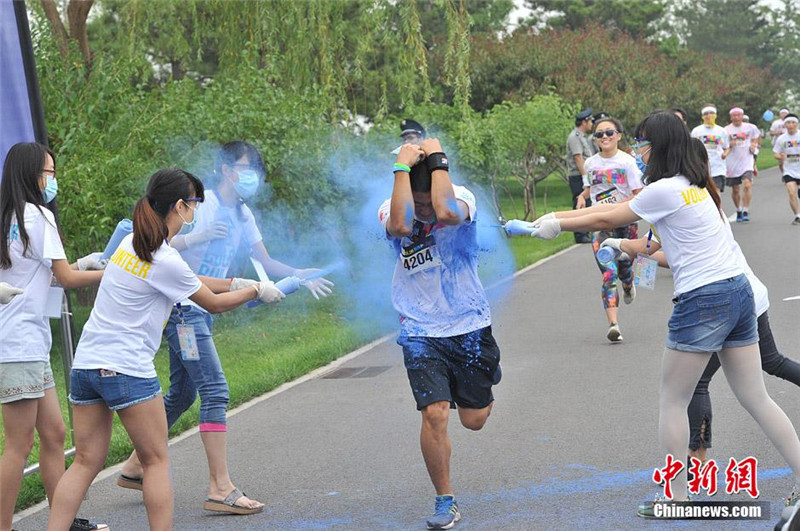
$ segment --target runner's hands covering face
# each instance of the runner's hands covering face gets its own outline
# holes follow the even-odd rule
[[[433,153],[439,153],[444,152],[438,139],[431,138],[429,139],[425,139],[420,146],[424,153],[426,157]]]
[[[406,165],[412,167],[415,165],[426,156],[424,152],[420,146],[413,144],[404,144],[400,149],[397,159],[397,163]]]

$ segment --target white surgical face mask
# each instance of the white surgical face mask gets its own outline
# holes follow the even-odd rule
[[[182,215],[178,211],[178,214],[183,222],[180,230],[178,234],[185,235],[191,232],[194,228],[196,224],[196,208],[184,202],[193,212],[191,222],[186,222]]]

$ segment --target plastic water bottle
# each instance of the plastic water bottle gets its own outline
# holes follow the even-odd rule
[[[131,219],[123,218],[117,225],[111,237],[108,242],[102,255],[102,258],[106,260],[110,259],[118,247],[121,242],[125,237],[133,232],[133,224]]]
[[[275,283],[275,286],[279,289],[286,295],[293,293],[298,290],[301,284],[301,279],[296,276],[288,276]]]
[[[610,265],[619,255],[619,251],[610,246],[604,246],[600,247],[596,254],[596,258],[601,265],[606,266]]]

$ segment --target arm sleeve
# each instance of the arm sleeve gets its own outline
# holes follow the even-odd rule
[[[247,205],[242,205],[243,214],[245,218],[243,230],[243,235],[247,247],[249,248],[258,243],[264,240],[256,223],[254,215]]]
[[[153,272],[150,282],[152,287],[163,294],[170,300],[174,302],[179,302],[192,296],[202,287],[202,283],[188,265],[180,256],[176,250],[156,262],[152,264]]]
[[[654,224],[665,217],[679,210],[683,202],[680,192],[669,185],[669,179],[663,179],[646,187],[630,201],[629,205],[632,211],[638,216],[652,224]]]

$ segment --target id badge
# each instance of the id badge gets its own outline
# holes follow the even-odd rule
[[[401,256],[403,267],[407,275],[413,275],[442,265],[441,259],[439,258],[434,238],[430,236],[421,242],[408,246],[402,250]]]
[[[634,282],[637,287],[654,290],[658,266],[658,262],[650,257],[649,255],[639,253],[634,263]]]
[[[195,360],[199,360],[199,351],[193,326],[179,324],[176,326],[178,335],[181,352],[181,356],[184,361]]]

